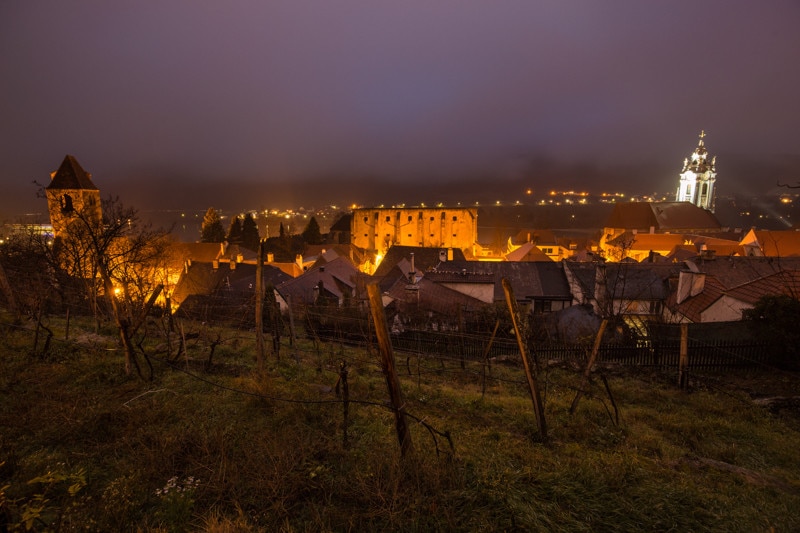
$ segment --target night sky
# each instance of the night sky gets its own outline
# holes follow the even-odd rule
[[[719,192],[773,189],[777,179],[800,183],[800,3],[795,0],[614,1],[322,0],[261,1],[7,0],[0,3],[0,219],[45,208],[31,181],[47,182],[66,154],[74,154],[102,190],[134,205],[153,207],[250,209],[292,204],[434,202],[493,195],[504,200],[521,196],[523,188],[627,189],[642,193],[675,190],[682,161],[693,151],[702,128],[710,154],[718,156]]]

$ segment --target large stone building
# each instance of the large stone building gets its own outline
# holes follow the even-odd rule
[[[363,208],[354,210],[351,225],[352,244],[367,251],[382,255],[393,245],[439,248],[458,248],[471,255],[477,239],[477,209],[471,208]]]
[[[676,202],[689,202],[704,209],[714,212],[715,203],[716,157],[711,158],[709,163],[707,150],[704,144],[705,132],[701,131],[697,147],[690,157],[685,159],[680,176],[680,181],[676,196]]]

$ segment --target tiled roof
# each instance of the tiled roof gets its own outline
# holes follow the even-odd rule
[[[678,274],[681,264],[665,263],[607,263],[603,266],[591,263],[568,263],[567,266],[580,284],[583,293],[591,298],[595,296],[596,268],[605,268],[605,280],[607,293],[617,300],[662,300],[667,298],[667,292],[666,282],[670,275]]]
[[[780,231],[756,230],[755,234],[763,254],[768,257],[789,257],[800,256],[800,231],[792,230]]]
[[[285,297],[290,296],[294,302],[309,304],[314,302],[314,289],[322,282],[324,290],[340,298],[347,292],[352,292],[357,285],[358,271],[349,260],[339,257],[328,263],[314,267],[296,278],[286,281],[277,287],[278,292]]]
[[[612,213],[604,227],[632,229],[647,231],[652,227],[659,232],[694,229],[718,229],[722,226],[713,214],[688,202],[663,202],[659,203],[641,202],[629,202],[616,204]]]
[[[727,294],[732,297],[750,304],[754,304],[761,298],[765,296],[776,295],[784,295],[796,298],[800,298],[800,271],[782,271],[735,288],[728,291]]]
[[[703,313],[723,296],[727,296],[754,306],[761,297],[773,295],[784,295],[796,298],[800,295],[800,270],[780,271],[745,283],[732,288],[726,286],[731,280],[726,280],[725,273],[719,270],[721,277],[710,275],[706,276],[702,292],[695,296],[688,298],[679,304],[676,303],[677,291],[673,292],[666,301],[668,307],[693,322],[701,322]]]
[[[403,259],[409,260],[413,252],[415,267],[420,270],[424,271],[435,267],[441,263],[440,254],[444,249],[445,253],[450,249],[444,248],[432,248],[408,246],[401,246],[395,245],[390,248],[373,275],[378,278],[385,276],[397,264]],[[463,251],[457,248],[453,248],[453,261],[465,261]]]
[[[523,244],[517,249],[505,255],[507,261],[518,262],[524,261],[528,262],[533,261],[547,261],[552,259],[549,256],[540,250],[536,244],[530,242]]]
[[[387,295],[407,306],[411,305],[416,306],[421,310],[431,311],[443,315],[455,316],[459,310],[477,310],[487,306],[484,302],[429,280],[424,277],[415,284],[410,284],[405,280],[399,279],[386,291]]]
[[[330,231],[347,232],[351,232],[351,225],[353,216],[351,212],[350,214],[343,215],[330,227]]]
[[[706,276],[703,291],[699,294],[693,297],[688,298],[679,304],[677,304],[677,291],[672,291],[666,301],[666,306],[674,312],[682,315],[692,322],[702,322],[701,315],[707,309],[715,302],[725,294],[725,288],[714,276]]]
[[[727,290],[786,270],[800,270],[800,258],[785,258],[777,259],[769,257],[719,257],[712,260],[695,259],[693,263],[699,271],[715,277]]]
[[[503,301],[505,296],[502,286],[502,279],[506,278],[514,291],[515,298],[519,300],[534,298],[565,299],[571,299],[571,293],[561,263],[549,261],[519,262],[478,262],[472,261],[450,262],[437,268],[436,272],[450,272],[457,276],[466,270],[467,276],[478,276],[493,277],[494,283],[494,301]]]
[[[237,263],[233,269],[230,262],[221,262],[215,267],[213,263],[198,262],[192,264],[180,278],[173,293],[172,298],[176,304],[180,304],[190,296],[195,295],[212,295],[224,289],[229,289],[239,293],[254,293],[254,288],[256,277],[256,265],[251,264]],[[288,276],[276,268],[265,265],[262,275],[265,283],[271,283],[275,286],[288,279]]]
[[[58,170],[52,176],[51,181],[46,189],[71,189],[98,190],[91,180],[91,175],[85,171],[73,156],[67,155]]]
[[[175,242],[171,245],[171,249],[176,256],[183,260],[189,260],[195,262],[211,262],[217,259],[222,253],[222,247],[220,243],[197,243]]]

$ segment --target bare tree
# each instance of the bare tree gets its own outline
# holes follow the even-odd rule
[[[95,313],[100,313],[99,298],[105,299],[118,331],[125,355],[125,373],[130,374],[135,366],[138,374],[142,375],[131,337],[144,319],[144,315],[161,288],[159,277],[159,261],[167,245],[166,232],[142,223],[135,209],[126,207],[116,198],[110,198],[102,204],[102,217],[98,218],[95,213],[76,210],[70,214],[70,222],[65,231],[56,240],[57,264],[75,276],[83,279],[94,304]]]

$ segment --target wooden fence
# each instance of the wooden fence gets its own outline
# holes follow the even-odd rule
[[[690,339],[688,344],[689,368],[697,370],[721,370],[739,368],[754,368],[769,364],[772,346],[765,342],[734,340],[722,340],[702,341]],[[407,331],[401,334],[392,334],[394,350],[432,357],[462,358],[466,360],[479,361],[485,357],[490,338],[472,335],[424,331]],[[679,368],[680,341],[676,340],[652,340],[633,345],[602,345],[599,350],[598,361],[616,363],[624,365],[664,369]],[[564,361],[585,362],[591,349],[589,345],[556,343],[534,343],[530,345],[531,354],[541,361]],[[514,339],[501,337],[493,339],[488,358],[519,358],[519,350]]]
[[[688,344],[689,369],[719,370],[735,368],[752,368],[768,364],[772,348],[769,343],[750,341],[727,341],[719,340],[703,342],[690,340]],[[642,343],[638,346],[604,345],[599,348],[598,361],[618,363],[624,365],[650,367],[664,369],[679,367],[680,341],[657,341]],[[572,345],[534,345],[533,350],[540,359],[549,360],[562,360],[585,361],[589,350],[588,346]]]

